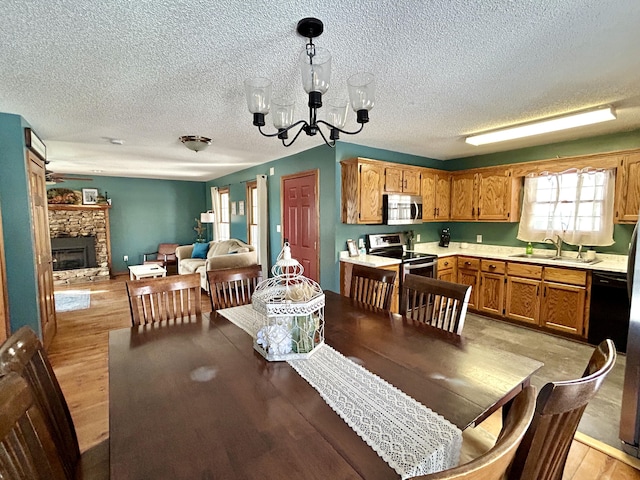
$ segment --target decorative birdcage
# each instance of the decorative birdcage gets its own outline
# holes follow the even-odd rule
[[[256,320],[255,329],[257,333],[253,347],[269,361],[277,361],[307,358],[324,342],[324,318],[325,296],[317,282],[303,276],[304,269],[297,260],[292,259],[289,244],[285,243],[272,270],[272,277],[259,283],[251,298]]]

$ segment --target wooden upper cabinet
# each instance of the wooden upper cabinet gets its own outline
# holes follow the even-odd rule
[[[634,153],[625,156],[620,160],[617,168],[616,189],[615,223],[634,223],[638,221],[640,208],[640,153]]]
[[[450,219],[450,173],[434,170],[424,169],[421,174],[423,205],[423,221],[446,220]]]
[[[398,167],[392,166],[385,167],[385,174],[384,193],[401,193],[409,195],[420,195],[421,186],[420,183],[420,171],[416,168],[403,168],[400,164]]]
[[[382,189],[384,181],[384,167],[376,162],[356,158],[341,162],[342,191],[341,196],[342,201],[341,212],[341,219],[343,223],[356,224],[382,224]]]
[[[452,220],[476,220],[476,182],[477,174],[472,172],[466,173],[456,173],[452,174],[451,183],[451,212],[450,216]]]
[[[519,208],[522,179],[513,177],[510,169],[492,169],[483,171],[465,171],[461,173],[452,175],[451,190],[451,220],[468,220],[514,222],[519,220]]]

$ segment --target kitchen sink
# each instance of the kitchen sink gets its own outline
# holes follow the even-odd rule
[[[553,254],[549,255],[545,254],[515,254],[510,257],[523,258],[537,259],[552,260],[556,258],[558,258]]]
[[[547,260],[559,263],[574,264],[582,264],[589,265],[596,264],[602,261],[598,259],[588,260],[583,258],[567,257],[559,257],[555,255],[543,254],[515,254],[510,257],[517,258],[523,258],[536,259]]]

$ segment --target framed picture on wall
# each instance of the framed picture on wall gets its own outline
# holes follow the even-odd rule
[[[359,255],[359,253],[355,243],[353,239],[347,239],[346,243],[347,243],[348,252],[350,257],[354,257]]]
[[[238,215],[242,216],[245,215],[245,202],[243,201],[239,201],[238,204]]]
[[[233,201],[232,203],[231,201],[231,215],[236,215],[237,213],[237,202]]]
[[[82,191],[82,203],[85,205],[92,205],[97,204],[98,190],[99,189],[93,188],[83,188]]]

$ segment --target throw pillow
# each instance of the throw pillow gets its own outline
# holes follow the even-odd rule
[[[209,243],[195,243],[193,249],[191,258],[195,258],[206,259],[206,255],[209,247]]]

